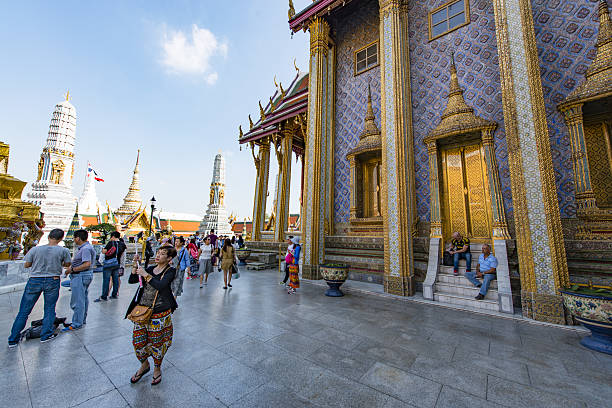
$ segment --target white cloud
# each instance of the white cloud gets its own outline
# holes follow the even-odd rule
[[[205,28],[201,28],[194,24],[190,34],[179,30],[172,30],[164,26],[163,31],[162,49],[163,53],[161,62],[171,73],[178,74],[201,75],[209,85],[213,85],[218,80],[218,74],[211,65],[211,57],[218,56],[226,57],[228,50],[227,43],[221,41],[209,30]]]

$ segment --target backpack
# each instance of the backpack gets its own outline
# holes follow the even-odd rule
[[[31,327],[21,332],[21,339],[25,338],[26,340],[40,338],[42,330],[43,319],[38,320],[31,321]],[[61,323],[65,327],[71,326],[65,322],[67,318],[65,317],[63,318],[55,318],[54,325],[54,331]]]

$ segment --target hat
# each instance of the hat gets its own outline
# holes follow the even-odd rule
[[[292,239],[291,237],[291,242],[294,244],[298,245],[300,241],[300,237],[293,237]]]

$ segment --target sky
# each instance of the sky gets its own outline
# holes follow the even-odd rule
[[[146,202],[154,195],[161,210],[205,215],[215,155],[221,150],[226,160],[226,208],[241,220],[252,216],[255,170],[250,151],[238,145],[238,126],[248,129],[248,115],[259,118],[258,100],[267,101],[274,91],[274,75],[286,88],[295,75],[294,60],[302,71],[308,70],[308,33],[299,32],[291,36],[287,21],[288,0],[240,0],[236,1],[188,0],[159,1],[155,0],[110,0],[102,2],[66,0],[60,2],[34,1],[3,2],[3,22],[0,26],[1,45],[0,84],[0,140],[10,144],[9,174],[24,181],[35,182],[37,164],[46,139],[53,109],[68,89],[77,112],[74,194],[78,198],[82,192],[88,160],[106,182],[96,184],[98,199],[104,205],[107,200],[112,208],[119,207],[129,187],[138,149],[141,149],[140,172],[142,200]],[[293,160],[290,211],[299,212],[300,165]],[[268,209],[271,205],[277,171],[276,160],[272,158],[270,168]],[[308,5],[311,0],[293,0],[297,11]]]

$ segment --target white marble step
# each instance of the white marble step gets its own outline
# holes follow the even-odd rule
[[[437,280],[436,284],[441,283],[456,285],[473,286],[469,280],[465,276],[461,275],[456,276],[452,273],[439,273],[437,276]],[[493,280],[490,284],[489,289],[497,289],[497,280]],[[481,280],[483,279],[478,279]]]
[[[448,273],[452,274],[454,270],[454,266],[445,266],[441,264],[440,263],[438,270],[441,273]],[[462,274],[466,272],[466,265],[464,260],[461,260],[459,264],[458,271]],[[476,272],[477,261],[472,260],[472,266],[471,270]]]
[[[475,287],[470,283],[467,285],[459,285],[437,282],[435,285],[435,293],[458,295],[475,298],[474,297],[478,294],[480,289]],[[492,289],[490,288],[487,292],[485,299],[490,300],[497,301],[498,297],[498,293],[496,289]]]
[[[443,303],[451,304],[460,306],[469,307],[476,309],[480,309],[494,311],[499,311],[499,306],[497,301],[494,301],[485,299],[479,301],[470,296],[465,296],[441,293],[434,293],[434,300]]]

